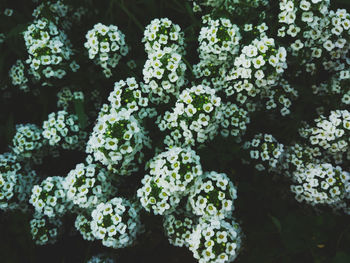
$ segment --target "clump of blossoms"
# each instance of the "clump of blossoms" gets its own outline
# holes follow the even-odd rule
[[[206,25],[202,27],[198,38],[199,44],[198,50],[200,59],[204,61],[208,64],[216,65],[221,64],[232,57],[238,53],[239,49],[239,43],[241,36],[239,32],[239,29],[236,25],[232,24],[230,20],[226,18],[213,19],[208,15],[203,17],[203,24]]]
[[[190,238],[193,230],[196,224],[196,220],[193,219],[193,217],[187,216],[184,212],[180,211],[181,212],[174,212],[173,214],[165,215],[163,221],[163,226],[166,236],[168,237],[169,243],[175,246],[181,247],[185,246],[188,247],[190,243]]]
[[[258,171],[262,171],[266,169],[272,170],[277,167],[277,163],[278,164],[284,150],[284,145],[277,142],[277,141],[272,135],[268,134],[262,134],[260,133],[255,135],[251,141],[246,141],[243,146],[243,149],[249,151],[249,156],[251,160],[255,163],[255,167]],[[249,163],[251,161],[245,160]]]
[[[131,245],[136,239],[137,234],[142,231],[142,227],[139,216],[139,208],[136,204],[125,199],[116,197],[105,203],[100,203],[92,212],[91,230],[96,239],[102,240],[104,246],[116,248],[123,248]]]
[[[327,40],[323,43],[322,47],[325,49],[324,52],[328,58],[328,60],[322,62],[323,67],[327,70],[333,71],[339,71],[343,70],[345,65],[348,65],[347,58],[349,53],[350,47],[349,40],[350,42],[350,31],[349,33],[350,25],[350,14],[344,9],[338,9],[335,11],[331,10],[328,17],[331,22],[328,26],[328,32],[329,36]]]
[[[279,7],[280,11],[278,15],[280,26],[278,30],[278,34],[281,38],[287,36],[294,38],[304,33],[301,30],[303,26],[309,26],[313,21],[313,24],[317,23],[314,18],[318,18],[327,15],[330,2],[329,0],[311,0],[313,1],[305,0],[281,0],[279,3]]]
[[[35,79],[39,80],[44,78],[48,79],[52,77],[62,79],[66,74],[67,65],[73,53],[70,43],[65,33],[59,30],[53,22],[45,18],[34,20],[34,23],[30,25],[24,33],[24,38],[29,56],[25,63],[30,65],[29,73],[33,75]]]
[[[132,115],[128,116],[121,114],[113,107],[106,105],[102,109],[102,110],[88,142],[87,145],[86,152],[93,155],[94,159],[99,162],[108,167],[108,169],[117,172],[121,175],[129,175],[138,169],[136,165],[137,161],[142,159],[143,156],[141,152],[144,146],[149,146],[149,139],[146,135],[144,128],[140,126],[140,122]]]
[[[145,95],[141,89],[141,85],[139,85],[134,77],[119,81],[114,84],[114,90],[110,93],[108,98],[110,105],[122,115],[127,117],[131,115],[132,113],[143,110],[145,111],[149,103],[149,99],[145,97]]]
[[[167,18],[162,18],[160,19],[156,18],[151,21],[149,25],[147,25],[144,32],[144,36],[142,40],[145,44],[145,51],[149,54],[153,53],[157,51],[162,50],[166,47],[171,48],[173,51],[185,56],[186,51],[185,50],[184,34],[181,30],[180,26],[174,23]]]
[[[191,239],[189,248],[193,252],[194,258],[198,259],[202,263],[206,262],[225,263],[234,261],[238,254],[241,248],[241,231],[239,226],[236,222],[231,220],[227,222],[223,220],[219,221],[219,220],[214,219],[212,220],[200,220],[200,222],[195,228],[191,235]]]
[[[311,163],[301,167],[294,172],[293,177],[294,184],[291,186],[291,190],[295,195],[296,200],[300,202],[304,201],[309,204],[314,206],[320,204],[332,206],[342,201],[345,195],[345,192],[349,190],[350,184],[349,185],[350,174],[342,170],[339,166],[335,167],[328,163],[316,164]]]
[[[159,116],[157,120],[159,129],[162,131],[168,130],[171,134],[166,136],[164,143],[169,146],[176,145],[180,146],[189,145],[195,145],[195,143],[203,143],[214,138],[218,131],[219,123],[221,120],[221,108],[220,110],[221,98],[215,95],[215,90],[203,85],[199,85],[183,90],[178,99],[172,112],[166,111],[164,116]]]
[[[350,122],[350,112],[346,110],[338,110],[334,111],[331,111],[329,116],[327,118],[321,115],[320,117],[315,120],[316,127],[306,129],[311,144],[322,148],[332,155],[334,155],[348,151],[349,138]]]
[[[70,208],[70,204],[66,201],[66,194],[64,190],[64,178],[59,176],[55,176],[53,177],[48,177],[42,181],[40,185],[35,185],[32,190],[32,194],[29,201],[34,207],[37,212],[49,217],[62,216]]]
[[[82,214],[79,214],[76,218],[75,223],[75,227],[79,232],[82,236],[84,240],[93,241],[95,240],[95,238],[93,234],[92,235],[91,224],[91,216],[88,217]]]
[[[188,206],[191,211],[195,214],[202,217],[213,218],[217,218],[221,219],[230,217],[232,212],[234,209],[234,200],[237,199],[237,191],[235,187],[226,174],[212,171],[204,173],[201,177],[198,177],[191,189],[188,199]]]
[[[71,11],[72,7],[65,4],[61,1],[51,2],[52,1],[47,1],[40,4],[40,5],[35,8],[32,14],[36,19],[43,17],[48,18],[52,18],[56,25],[60,24],[65,29],[70,29],[72,25],[71,21],[68,20],[71,18],[71,15],[67,12]]]
[[[64,182],[64,186],[67,196],[67,200],[71,202],[81,208],[90,208],[94,207],[102,201],[107,201],[108,196],[112,196],[116,192],[109,179],[109,174],[106,169],[100,167],[94,164],[86,164],[81,163],[77,164],[75,168],[69,172]]]
[[[169,213],[176,208],[182,197],[188,193],[189,189],[196,177],[200,176],[202,173],[202,169],[199,156],[194,151],[189,148],[172,147],[154,157],[149,164],[149,174],[144,177],[142,181],[143,186],[137,191],[137,195],[140,199],[142,205],[149,213],[151,210],[156,214],[162,214]]]
[[[25,67],[22,61],[21,60],[17,60],[16,62],[11,68],[9,72],[9,76],[11,80],[13,86],[18,86],[20,90],[27,91],[29,90],[27,83],[28,83],[28,79],[26,76],[25,71]]]
[[[195,78],[199,79],[199,81],[202,85],[207,86],[211,86],[217,91],[215,92],[219,92],[226,89],[229,85],[228,81],[227,80],[227,75],[230,69],[230,63],[224,62],[223,63],[218,65],[214,65],[211,63],[209,63],[205,60],[200,60],[199,63],[195,64],[193,67],[192,72],[195,77]]]
[[[18,160],[17,155],[10,153],[5,153],[0,155],[0,210],[9,210],[18,209],[24,212],[28,211],[28,202],[32,186],[37,182],[37,175],[35,171],[31,169],[29,165],[22,165]]]
[[[225,103],[222,103],[221,109],[222,113],[222,120],[220,123],[221,128],[220,131],[222,136],[225,137],[231,136],[236,138],[239,142],[241,140],[241,136],[243,136],[247,128],[247,124],[251,123],[250,122],[250,119],[247,111],[241,107],[238,107],[236,104],[229,102]]]
[[[44,121],[42,126],[43,130],[42,134],[43,138],[47,139],[50,146],[59,146],[63,148],[63,149],[76,150],[76,149],[81,150],[84,148],[84,142],[87,136],[87,133],[81,130],[78,122],[78,118],[75,114],[70,114],[66,111],[62,110],[61,111],[50,113],[48,116],[48,120]]]
[[[240,55],[235,57],[233,64],[234,65],[228,74],[227,81],[230,81],[231,85],[224,90],[227,96],[237,95],[237,100],[240,104],[244,104],[248,97],[254,97],[264,89],[268,89],[278,84],[278,81],[287,66],[286,59],[287,53],[284,47],[277,48],[273,38],[269,38],[264,34],[262,34],[256,38],[248,45],[244,46],[241,50]]]
[[[20,171],[21,167],[20,163],[18,163],[14,154],[10,153],[5,153],[0,155],[0,208],[4,210],[7,209],[11,209],[10,201],[14,196],[15,187],[17,183],[18,179],[17,173]]]
[[[104,75],[108,78],[112,76],[112,72],[111,69],[114,69],[117,65],[122,57],[127,55],[129,50],[128,46],[125,41],[125,35],[121,32],[117,26],[113,25],[106,26],[100,23],[96,23],[93,28],[87,32],[86,37],[87,41],[84,43],[84,47],[88,50],[89,58],[94,60],[95,63],[103,68]]]
[[[50,218],[43,216],[39,214],[34,214],[34,218],[30,221],[30,226],[31,230],[32,238],[37,245],[43,245],[52,244],[56,243],[59,233],[60,230],[62,226],[62,222],[57,218]]]
[[[12,150],[18,157],[25,158],[30,158],[34,155],[40,151],[43,145],[42,138],[42,131],[37,125],[33,124],[21,124],[16,126],[16,133],[12,140],[13,145]]]
[[[143,76],[145,84],[143,87],[145,92],[149,94],[150,101],[156,104],[165,103],[169,102],[170,99],[178,96],[180,88],[185,82],[185,78],[184,76],[186,68],[186,64],[182,60],[182,56],[169,47],[165,47],[164,49],[153,52],[148,54],[148,59],[147,59],[143,69]]]
[[[311,146],[295,143],[294,144],[286,146],[281,158],[281,161],[277,164],[276,170],[279,174],[283,174],[288,177],[292,177],[294,171],[312,162],[321,158],[322,154],[319,147],[309,147]]]
[[[323,68],[328,71],[339,71],[344,68],[346,57],[350,48],[349,41],[349,32],[350,24],[349,20],[350,16],[345,9],[339,9],[335,11],[328,9],[330,1],[295,1],[295,3],[285,0],[280,3],[280,7],[281,11],[279,15],[279,21],[281,25],[278,35],[283,38],[287,36],[288,38],[293,38],[294,42],[290,46],[290,50],[293,56],[297,57],[298,62],[301,66],[305,66],[307,74],[315,75],[318,70]],[[303,70],[299,70],[296,74],[300,74]]]

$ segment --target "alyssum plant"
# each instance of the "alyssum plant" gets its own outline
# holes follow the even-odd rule
[[[163,218],[165,234],[172,245],[188,248],[199,263],[210,262],[221,263],[234,261],[244,245],[244,229],[240,228],[239,214],[235,213],[238,183],[236,178],[217,167],[217,171],[208,171],[203,168],[199,151],[219,135],[237,144],[239,151],[237,155],[244,164],[256,168],[258,173],[275,174],[290,182],[290,189],[296,200],[317,208],[328,207],[340,213],[350,214],[350,175],[348,171],[350,162],[350,113],[347,109],[350,99],[350,15],[345,9],[331,10],[330,0],[282,0],[276,5],[267,0],[244,1],[240,0],[191,0],[195,14],[200,15],[201,26],[196,44],[198,52],[197,63],[190,64],[187,59],[187,37],[179,25],[167,18],[155,18],[145,27],[142,41],[146,54],[143,69],[135,67],[135,61],[128,61],[130,77],[118,80],[118,64],[132,51],[127,44],[128,36],[115,25],[95,24],[92,29],[81,33],[87,40],[80,46],[74,46],[68,36],[70,31],[89,11],[83,8],[74,8],[61,0],[39,4],[33,13],[33,20],[22,33],[26,57],[9,66],[8,83],[22,92],[37,93],[42,89],[50,89],[76,73],[82,65],[75,61],[76,54],[83,54],[84,59],[80,61],[94,67],[96,78],[114,79],[114,87],[106,87],[110,92],[107,100],[101,102],[98,88],[61,86],[57,94],[57,110],[49,114],[42,125],[26,123],[18,124],[9,151],[0,155],[0,209],[7,211],[17,209],[33,215],[30,226],[34,242],[39,245],[52,244],[62,237],[62,217],[74,214],[76,231],[87,241],[99,240],[105,246],[117,249],[132,245],[147,227],[142,220],[142,213],[153,214]],[[298,124],[299,131],[295,138],[285,138],[279,143],[280,134],[267,133],[256,128],[254,116],[294,117],[293,104],[302,99],[300,85],[295,84],[296,75],[298,79],[309,76],[309,90],[321,104],[325,97],[332,96],[336,102],[329,107],[318,107],[314,121],[306,120]],[[85,162],[79,162],[68,174],[41,174],[40,167],[48,156],[58,158],[63,151],[79,151],[86,154]],[[82,126],[81,116],[72,109],[77,101],[91,107]],[[139,188],[121,195],[121,184],[130,181]],[[88,262],[115,262],[105,255],[97,255]],[[260,8],[263,12],[251,21],[249,14],[255,8]],[[0,45],[7,41],[6,34],[0,34]],[[6,9],[4,15],[11,17],[13,10]],[[328,75],[327,79],[318,79],[319,74]]]

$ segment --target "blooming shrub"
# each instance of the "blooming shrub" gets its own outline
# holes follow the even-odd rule
[[[19,4],[17,0],[0,2],[0,179],[0,244],[1,262],[139,262],[198,262],[202,263],[257,262],[349,262],[348,243],[350,236],[347,226],[350,213],[350,112],[350,23],[349,4],[339,0],[228,0],[108,1],[34,0]],[[16,254],[7,247],[16,247]]]

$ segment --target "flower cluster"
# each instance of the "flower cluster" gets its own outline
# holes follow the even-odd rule
[[[73,53],[70,43],[65,33],[57,28],[57,26],[51,21],[45,18],[34,20],[34,23],[30,25],[24,33],[24,38],[29,56],[25,63],[30,65],[29,73],[34,76],[35,79],[39,80],[44,77],[48,79],[52,77],[61,79],[67,74],[66,67]]]
[[[235,137],[239,141],[241,140],[241,136],[243,136],[247,128],[247,124],[251,123],[250,122],[250,119],[247,111],[241,107],[238,107],[236,104],[229,102],[225,103],[222,103],[221,109],[222,113],[222,120],[220,123],[221,128],[220,131],[222,136],[225,137],[231,136]]]
[[[282,38],[287,35],[291,37],[295,37],[302,34],[301,29],[298,25],[301,21],[309,26],[313,21],[313,25],[318,22],[313,19],[327,14],[330,1],[328,0],[311,0],[313,1],[305,0],[283,0],[279,2],[280,13],[278,14],[280,26],[278,33]]]
[[[16,156],[10,153],[7,153],[0,155],[0,209],[4,209],[8,208],[9,204],[9,200],[14,196],[14,192],[16,184],[18,179],[17,172],[21,169],[21,165],[17,162],[16,157]]]
[[[43,122],[43,129],[42,136],[48,140],[49,145],[54,146],[59,146],[64,149],[68,149],[73,150],[78,149],[80,150],[84,148],[84,141],[87,136],[86,132],[82,131],[79,126],[78,119],[77,115],[70,114],[66,111],[62,110],[57,112],[50,113],[47,120]]]
[[[298,169],[312,162],[316,159],[320,159],[322,155],[319,147],[311,147],[307,145],[304,145],[296,143],[291,145],[287,145],[282,155],[281,160],[277,165],[277,167],[273,170],[280,174],[283,174],[290,178],[293,176],[293,172]]]
[[[100,162],[104,165],[108,167],[108,169],[117,172],[121,175],[129,175],[137,169],[135,165],[136,158],[140,153],[144,146],[149,144],[149,140],[144,129],[140,125],[139,121],[132,115],[126,116],[119,114],[118,110],[112,107],[105,105],[101,112],[93,131],[87,144],[86,153],[92,153],[96,161]]]
[[[29,90],[27,83],[28,83],[28,79],[26,76],[25,66],[21,60],[17,60],[16,62],[11,68],[9,72],[9,76],[12,82],[12,85],[17,86],[18,86],[20,90],[27,91]]]
[[[212,171],[213,172],[206,172],[200,177],[196,180],[194,185],[191,189],[188,200],[188,204],[193,212],[195,214],[204,218],[219,218],[217,219],[229,218],[234,209],[234,200],[237,199],[237,191],[236,189],[226,174]]]
[[[117,65],[122,57],[127,55],[129,48],[125,41],[125,35],[121,32],[117,26],[113,25],[108,26],[98,23],[94,25],[93,29],[89,30],[86,35],[86,40],[87,40],[84,44],[85,48],[87,49],[89,54],[89,58],[94,60],[95,63],[103,68],[103,73],[107,78],[111,77],[112,73],[111,68],[114,69]]]
[[[33,219],[30,222],[30,226],[32,237],[33,241],[34,239],[35,244],[39,245],[54,244],[57,240],[62,223],[59,219],[55,218],[50,218],[43,216],[39,214],[35,214]]]
[[[116,248],[122,248],[131,245],[135,240],[137,235],[142,229],[142,227],[138,213],[139,209],[137,205],[125,199],[116,197],[105,203],[100,203],[92,212],[91,230],[96,239],[101,239],[104,246]]]
[[[66,4],[61,1],[57,1],[53,2],[49,1],[44,1],[46,2],[43,2],[35,8],[32,14],[36,19],[43,18],[52,18],[54,23],[57,25],[61,25],[63,29],[67,29],[67,30],[71,29],[72,25],[72,23],[74,19],[79,21],[79,16],[83,15],[85,13],[84,9],[80,8],[77,8],[73,13],[73,9],[72,6]]]
[[[69,209],[70,205],[66,199],[66,193],[64,190],[64,177],[54,176],[52,177],[48,177],[42,181],[40,185],[35,185],[32,189],[32,194],[29,201],[34,206],[35,210],[39,213],[47,216],[51,218],[52,217],[61,216]]]
[[[24,212],[28,211],[28,203],[32,187],[37,181],[37,176],[36,172],[26,165],[22,165],[18,160],[17,155],[10,153],[5,153],[0,155],[0,210],[9,210],[18,209]]]
[[[106,201],[107,198],[112,195],[115,194],[115,190],[112,185],[109,177],[109,173],[104,168],[100,168],[94,164],[83,165],[85,164],[81,163],[76,165],[75,169],[70,171],[65,179],[64,183],[64,187],[67,194],[67,200],[72,202],[75,205],[81,208],[92,208],[101,202]]]
[[[194,257],[199,260],[199,262],[217,263],[221,263],[232,262],[236,258],[241,247],[241,231],[237,223],[233,221],[228,222],[223,220],[221,221],[214,220],[210,221],[202,220],[195,228],[191,236],[191,244],[190,249],[193,253]]]
[[[173,212],[175,213],[164,216],[163,225],[164,230],[167,237],[168,237],[169,243],[175,246],[182,247],[184,246],[188,247],[191,242],[190,238],[193,230],[196,224],[195,220],[191,217],[187,216],[182,212]]]
[[[177,97],[179,93],[180,88],[185,82],[184,74],[186,69],[186,65],[182,60],[182,56],[171,48],[169,47],[165,47],[162,49],[148,54],[148,58],[144,66],[143,71],[143,75],[145,83],[144,87],[144,91],[149,94],[150,101],[156,104],[164,103],[168,103],[172,97]]]
[[[202,174],[202,169],[199,156],[194,151],[189,148],[172,147],[156,156],[150,161],[149,166],[150,169],[149,174],[144,177],[142,181],[143,186],[138,190],[137,194],[143,207],[148,211],[152,211],[156,214],[166,214],[172,212],[179,203],[181,198],[188,193],[189,190],[195,179]]]
[[[178,99],[172,112],[166,111],[164,116],[159,116],[157,121],[159,129],[162,131],[169,130],[171,134],[166,136],[164,143],[169,146],[178,145],[176,146],[194,145],[197,143],[202,143],[212,139],[217,134],[221,115],[220,107],[221,103],[221,98],[215,95],[215,90],[205,86],[199,85],[186,89],[180,94]]]
[[[34,124],[21,124],[16,126],[16,133],[13,138],[12,141],[13,145],[12,149],[15,154],[19,157],[26,158],[31,158],[41,149],[43,145],[42,138],[42,131],[39,127]]]
[[[94,235],[92,234],[91,225],[91,217],[92,216],[88,217],[82,214],[80,214],[76,217],[75,224],[75,228],[77,229],[84,239],[90,241],[94,241],[95,239]]]
[[[167,18],[162,18],[160,19],[153,19],[146,27],[144,32],[144,36],[142,40],[145,44],[145,51],[149,54],[156,52],[160,50],[164,50],[165,47],[171,48],[172,51],[180,54],[185,56],[185,51],[184,34],[181,30],[180,26],[174,23]]]
[[[221,64],[215,65],[211,63],[209,63],[205,60],[200,60],[199,63],[195,64],[193,67],[192,72],[195,77],[202,85],[206,86],[210,86],[214,88],[216,92],[225,91],[230,85],[229,81],[227,79],[227,74],[229,73],[230,69],[230,65],[227,61],[223,61]]]
[[[246,141],[243,146],[244,149],[249,151],[249,155],[251,160],[253,160],[255,164],[255,168],[260,171],[262,171],[266,169],[271,170],[275,168],[279,162],[281,157],[284,150],[284,145],[277,142],[277,141],[272,135],[268,134],[262,134],[260,133],[255,135],[251,141]],[[250,161],[247,160],[249,164]]]
[[[301,167],[294,172],[293,177],[294,183],[291,187],[291,190],[295,195],[296,200],[300,202],[304,201],[309,204],[314,205],[322,204],[331,206],[342,200],[345,194],[345,191],[348,191],[350,187],[350,174],[342,170],[339,166],[335,167],[328,163],[316,164],[311,163]]]
[[[338,110],[334,111],[331,111],[330,115],[327,118],[321,115],[320,117],[315,120],[316,127],[310,128],[306,131],[309,136],[309,140],[312,145],[316,145],[324,149],[329,153],[334,155],[348,151],[349,136],[350,124],[350,113],[346,110]]]
[[[314,1],[301,0],[303,1],[294,1],[284,0],[280,2],[279,22],[280,26],[278,36],[282,38],[292,38],[294,42],[290,46],[290,50],[293,56],[298,57],[301,66],[305,66],[306,71],[310,74],[314,75],[322,68],[328,71],[340,71],[344,68],[346,56],[350,47],[348,43],[350,38],[349,31],[350,25],[349,20],[350,16],[345,9],[339,9],[335,11],[329,9],[330,1],[326,0]],[[296,73],[298,74],[302,73],[302,69]]]
[[[239,42],[241,38],[238,27],[232,24],[230,20],[225,18],[213,19],[209,16],[203,16],[203,24],[206,25],[202,27],[198,38],[199,44],[199,48],[198,48],[200,59],[208,64],[212,65],[222,64],[222,63],[238,53],[239,49]]]
[[[287,66],[286,59],[287,53],[284,47],[277,48],[274,39],[267,37],[265,33],[261,33],[259,37],[255,38],[250,44],[245,46],[242,48],[239,56],[235,57],[234,61],[234,65],[227,76],[227,80],[232,82],[232,85],[225,89],[226,96],[232,96],[233,94],[237,94],[237,100],[240,104],[244,104],[248,97],[254,97],[264,89],[268,89],[278,84],[279,79]]]
[[[142,91],[141,86],[137,83],[136,79],[132,77],[125,80],[121,80],[114,84],[114,89],[109,95],[108,99],[111,105],[119,114],[129,118],[132,113],[137,112],[144,112],[148,108],[149,100]],[[141,113],[139,116],[143,117],[148,114]]]

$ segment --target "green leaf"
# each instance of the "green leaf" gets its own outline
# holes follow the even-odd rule
[[[82,100],[74,100],[74,106],[75,112],[78,117],[79,123],[81,128],[84,129],[87,125],[88,118],[84,110],[84,105]]]
[[[275,217],[270,214],[269,215],[269,216],[273,223],[276,227],[279,233],[281,233],[282,229],[282,227],[280,221]]]

